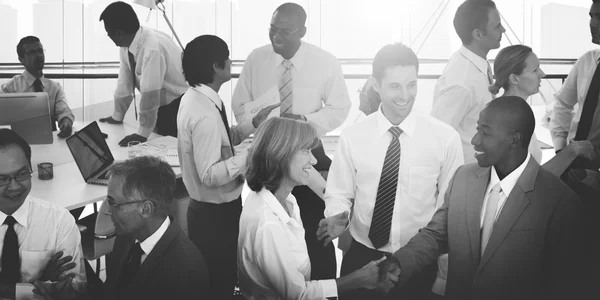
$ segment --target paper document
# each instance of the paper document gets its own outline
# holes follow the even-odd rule
[[[262,95],[253,101],[244,104],[245,114],[247,118],[252,118],[257,115],[260,110],[266,107],[271,105],[280,103],[280,98],[279,91],[276,85],[271,88]],[[273,109],[267,118],[276,117],[280,116],[280,110],[278,106],[277,108]]]
[[[176,148],[171,148],[173,149],[169,149],[166,154],[165,159],[168,164],[173,167],[179,167],[180,165],[179,159],[178,156],[178,152]]]

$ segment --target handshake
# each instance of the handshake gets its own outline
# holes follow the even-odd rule
[[[385,256],[378,260],[370,262],[361,268],[345,276],[338,279],[338,289],[340,286],[341,281],[350,281],[351,285],[351,289],[360,288],[373,289],[381,293],[386,294],[395,287],[395,285],[399,278],[401,271],[399,261],[391,255],[387,257]],[[340,236],[345,230],[349,221],[348,217],[349,213],[347,211],[331,217],[323,219],[319,222],[319,227],[316,234],[319,241],[323,241],[325,246],[334,239]]]

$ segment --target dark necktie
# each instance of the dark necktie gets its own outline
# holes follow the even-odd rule
[[[222,102],[220,110],[217,106],[217,108],[219,111],[223,122],[226,129],[227,134],[230,145],[231,151],[232,149],[232,153],[235,157],[235,151],[232,144],[230,129],[228,122],[226,113],[224,105],[224,103]]]
[[[133,281],[133,279],[138,271],[140,267],[141,263],[141,257],[144,252],[142,250],[139,242],[137,242],[131,247],[128,259],[126,262],[122,275],[119,279],[118,285],[119,285],[121,293],[119,294],[123,295],[122,291],[126,289]]]
[[[375,249],[379,249],[388,243],[391,229],[391,224],[395,201],[398,182],[399,165],[401,152],[401,146],[398,138],[403,131],[398,127],[393,125],[389,130],[393,137],[388,147],[383,165],[376,198],[370,229],[368,235]]]
[[[135,74],[136,64],[135,59],[133,54],[129,51],[127,51],[131,70],[132,77],[133,93],[133,98],[135,117],[137,121],[138,114],[137,111],[137,106],[135,97],[136,81],[136,72]]]
[[[582,110],[577,130],[575,137],[575,141],[585,140],[588,139],[594,117],[598,103],[600,95],[600,67],[597,66],[589,87]]]
[[[20,262],[18,238],[14,228],[16,221],[13,216],[7,216],[3,224],[8,225],[4,239],[4,246],[3,244],[1,263],[2,269],[0,273],[0,283],[14,285],[20,281]]]
[[[34,91],[37,92],[44,92],[42,83],[41,82],[40,78],[36,78],[36,79],[33,84]],[[56,123],[54,119],[54,114],[52,113],[53,116],[51,121],[52,131],[56,131],[57,130]]]

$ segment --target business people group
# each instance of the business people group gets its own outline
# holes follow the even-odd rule
[[[119,142],[145,141],[151,131],[176,135],[183,182],[190,195],[187,236],[165,209],[173,198],[176,180],[170,167],[158,158],[140,157],[111,166],[105,214],[110,215],[118,234],[107,271],[107,281],[100,290],[105,299],[155,299],[176,298],[231,299],[236,285],[247,299],[536,299],[584,299],[594,288],[594,224],[589,208],[598,204],[598,151],[600,75],[595,74],[600,50],[590,51],[578,60],[557,97],[551,128],[558,155],[546,166],[540,166],[541,154],[534,132],[535,118],[526,98],[537,93],[544,73],[533,50],[521,44],[501,49],[492,68],[486,60],[489,50],[499,48],[504,29],[495,2],[487,0],[466,0],[458,7],[453,24],[463,44],[450,60],[435,88],[432,115],[412,111],[418,90],[419,61],[413,50],[401,44],[384,45],[374,57],[368,95],[361,108],[368,116],[342,131],[333,161],[326,156],[320,138],[346,120],[351,103],[340,65],[333,55],[302,40],[306,32],[306,11],[296,3],[284,3],[273,12],[269,32],[270,44],[257,48],[248,56],[232,96],[232,107],[238,126],[231,126],[218,90],[232,78],[228,44],[215,35],[202,35],[189,42],[183,52],[164,34],[141,26],[131,6],[121,1],[110,4],[100,17],[111,40],[120,48],[120,71],[113,115],[100,121],[120,124],[137,88],[141,91],[139,131]],[[49,299],[78,299],[87,295],[79,237],[71,234],[74,222],[59,209],[27,196],[30,185],[30,147],[10,130],[3,130],[0,146],[0,210],[4,219],[0,295],[15,296],[18,281],[32,281],[37,293]],[[54,217],[42,225],[61,238],[62,245],[33,239],[16,266],[6,258],[15,257],[14,244],[34,235],[41,222],[26,216],[40,210]],[[350,245],[342,259],[341,276],[336,276],[336,258],[331,241],[346,233]],[[600,1],[593,1],[590,12],[593,41],[600,45]],[[52,254],[35,264],[36,274],[29,274],[30,252],[41,247]],[[248,151],[237,152],[234,147],[253,133],[255,138]],[[57,117],[61,130],[68,130],[73,118]],[[241,192],[245,181],[251,191],[242,208]],[[18,79],[30,85],[38,83],[25,75]],[[261,105],[269,96],[277,101]],[[560,173],[555,165],[566,165]]]

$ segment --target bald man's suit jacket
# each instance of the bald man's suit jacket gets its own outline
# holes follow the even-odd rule
[[[560,179],[542,168],[534,159],[531,159],[507,199],[493,228],[485,253],[480,254],[481,214],[484,196],[490,177],[491,168],[483,168],[474,163],[463,165],[456,172],[446,192],[444,204],[434,215],[427,227],[423,229],[404,246],[393,255],[399,260],[401,267],[400,285],[407,281],[411,274],[422,269],[443,253],[449,252],[448,276],[445,299],[583,299],[585,285],[583,281],[589,279],[587,271],[590,261],[586,259],[586,238],[581,221],[580,199]]]
[[[142,263],[132,282],[119,299],[209,299],[208,294],[209,281],[208,270],[202,254],[171,217],[171,223],[167,230],[160,240]],[[117,283],[124,269],[129,252],[135,240],[130,234],[122,236],[117,236],[107,270],[107,278],[104,288],[105,299],[118,299]]]

